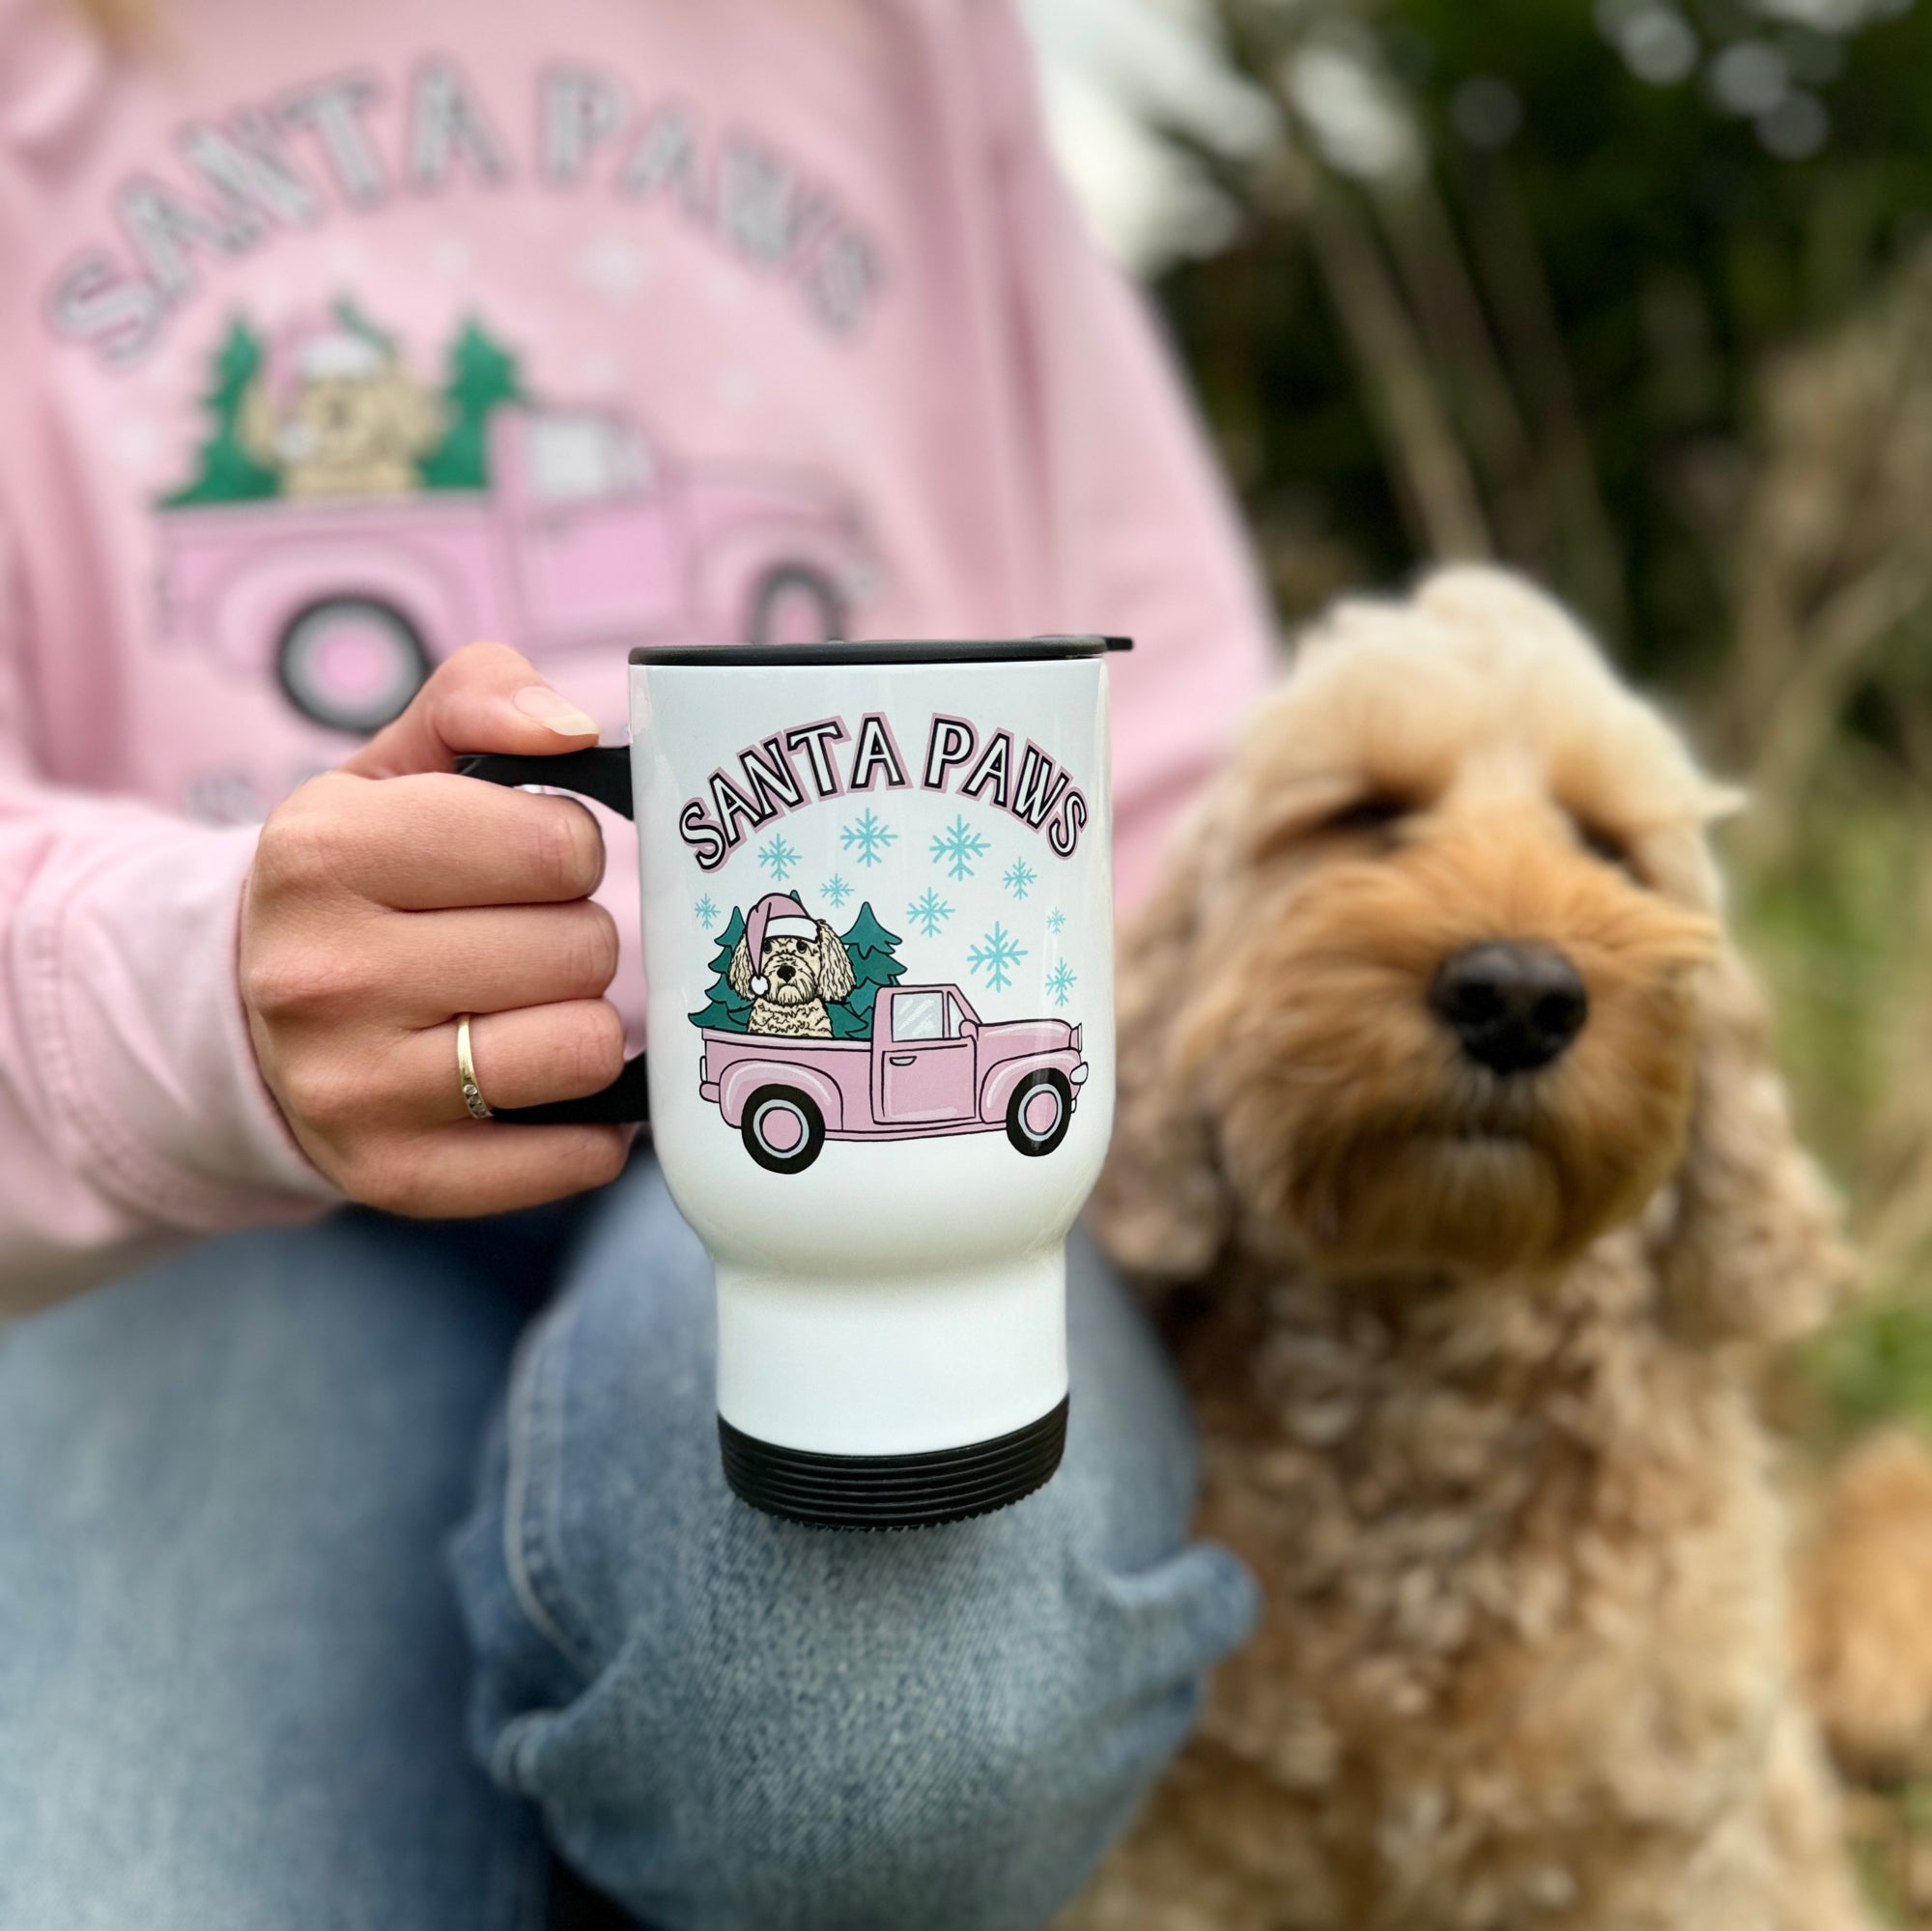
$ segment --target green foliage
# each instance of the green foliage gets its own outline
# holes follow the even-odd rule
[[[1713,679],[1730,628],[1728,544],[1752,446],[1755,383],[1767,356],[1851,313],[1927,231],[1932,186],[1932,9],[1866,8],[1867,21],[1832,34],[1794,23],[1797,11],[1720,0],[1672,0],[1697,46],[1697,66],[1668,85],[1638,78],[1605,33],[1618,7],[1548,0],[1317,0],[1295,9],[1222,0],[1238,64],[1272,86],[1297,37],[1326,19],[1366,47],[1413,111],[1425,144],[1423,190],[1324,177],[1339,221],[1374,251],[1413,314],[1432,383],[1475,470],[1497,549],[1579,605],[1644,674]],[[1170,273],[1160,291],[1288,613],[1297,616],[1344,586],[1406,578],[1430,549],[1390,455],[1391,429],[1362,370],[1362,341],[1301,207],[1236,186],[1249,225],[1235,248]],[[1747,38],[1775,50],[1829,118],[1829,138],[1807,158],[1780,158],[1750,119],[1715,103],[1712,67],[1724,46]],[[1503,88],[1515,110],[1500,135],[1471,136],[1466,88]],[[1469,288],[1503,382],[1485,385],[1452,297]],[[1572,518],[1565,502],[1586,489],[1602,505],[1594,532]]]
[[[420,466],[424,485],[430,489],[481,490],[489,487],[488,432],[490,417],[497,407],[526,400],[518,360],[472,318],[465,322],[449,352],[444,395],[449,426],[442,441]]]
[[[835,1038],[870,1038],[872,1031],[873,1010],[879,989],[898,981],[907,969],[895,955],[902,938],[892,933],[877,921],[867,900],[864,902],[851,927],[840,937],[852,964],[855,986],[844,1002],[829,1007]]]
[[[1802,1137],[1824,1162],[1848,1204],[1865,1291],[1829,1329],[1804,1345],[1796,1363],[1811,1447],[1823,1455],[1880,1422],[1901,1417],[1932,1432],[1932,1206],[1925,1179],[1932,1167],[1932,1085],[1923,1072],[1932,1047],[1932,992],[1924,974],[1925,854],[1932,845],[1922,802],[1899,774],[1854,738],[1835,742],[1798,817],[1794,841],[1773,866],[1738,867],[1734,924],[1738,942],[1765,981],[1776,1019],[1776,1060],[1790,1086]]]
[[[199,399],[211,421],[210,431],[197,451],[195,477],[185,487],[160,498],[164,507],[256,500],[275,497],[280,489],[277,471],[260,463],[243,445],[240,433],[240,415],[248,391],[260,373],[263,357],[262,342],[240,317],[232,320],[211,365],[209,385]]]
[[[1875,1140],[1899,1065],[1900,1046],[1915,1029],[1910,1008],[1923,997],[1918,882],[1926,833],[1897,782],[1887,782],[1871,758],[1843,748],[1820,778],[1799,820],[1795,843],[1770,871],[1747,870],[1740,880],[1736,921],[1744,947],[1767,981],[1776,1017],[1779,1063],[1796,1093],[1801,1122],[1844,1181],[1879,1156]]]
[[[1806,1350],[1804,1364],[1813,1386],[1825,1399],[1833,1434],[1850,1437],[1891,1418],[1906,1418],[1932,1432],[1932,1308],[1911,1298],[1894,1298],[1861,1311],[1835,1325]]]
[[[699,1011],[689,1014],[691,1024],[702,1028],[742,1033],[749,1032],[751,1002],[729,985],[727,975],[735,950],[745,934],[746,920],[741,909],[734,907],[726,928],[716,940],[718,950],[711,963],[715,978],[707,992],[707,1004]]]

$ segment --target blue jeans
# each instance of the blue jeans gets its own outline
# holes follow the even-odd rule
[[[1208,1669],[1249,1626],[1252,1586],[1228,1555],[1184,1537],[1193,1473],[1183,1411],[1150,1335],[1086,1247],[1072,1270],[1073,1419],[1062,1474],[1017,1508],[952,1528],[874,1537],[797,1529],[731,1499],[716,1465],[708,1265],[647,1159],[577,1209],[451,1230],[344,1213],[314,1229],[235,1236],[19,1326],[0,1341],[0,1928],[16,1931],[518,1931],[557,1921],[551,1848],[653,1931],[1035,1927],[1076,1887],[1187,1729]]]

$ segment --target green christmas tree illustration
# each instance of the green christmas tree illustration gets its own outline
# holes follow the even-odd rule
[[[876,920],[868,901],[865,901],[851,927],[840,937],[852,964],[855,986],[844,1002],[828,1007],[835,1038],[870,1038],[874,1007],[879,989],[893,984],[904,975],[907,967],[894,955],[902,939],[889,931]]]
[[[240,434],[240,414],[249,387],[259,375],[264,355],[261,341],[240,318],[234,318],[212,362],[209,387],[198,400],[211,419],[211,430],[197,451],[195,477],[187,485],[161,499],[164,507],[237,502],[273,497],[280,491],[277,471],[260,462],[245,448]]]
[[[488,430],[490,416],[499,406],[526,400],[517,359],[472,319],[466,321],[449,353],[444,396],[449,427],[441,443],[421,464],[422,480],[429,489],[482,490],[489,485]]]
[[[397,346],[394,335],[381,327],[368,317],[351,298],[341,297],[331,304],[331,311],[338,325],[346,331],[359,336],[387,356],[395,356]]]
[[[707,990],[707,1004],[702,1009],[689,1015],[692,1024],[698,1027],[743,1033],[749,1031],[751,1002],[729,986],[727,976],[733,954],[745,932],[745,919],[742,910],[734,907],[727,928],[716,941],[719,949],[711,963],[715,976],[712,985]]]

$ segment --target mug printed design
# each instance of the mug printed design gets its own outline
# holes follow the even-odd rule
[[[689,1016],[703,1039],[698,1092],[741,1136],[751,1158],[775,1174],[801,1173],[817,1159],[827,1139],[872,1140],[925,1138],[1001,1130],[1023,1156],[1042,1157],[1062,1145],[1088,1073],[1080,1024],[1054,1017],[985,1021],[958,982],[902,983],[908,967],[896,955],[902,938],[881,925],[867,900],[842,935],[793,893],[769,893],[746,912],[736,909],[718,941],[707,1006]],[[998,927],[1003,944],[991,955],[979,947],[968,956],[989,967],[989,984],[1004,988],[1017,943]],[[1062,987],[1073,981],[1063,960]]]

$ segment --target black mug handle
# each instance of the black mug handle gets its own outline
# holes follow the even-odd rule
[[[543,785],[578,793],[630,818],[635,816],[629,750],[621,747],[600,747],[554,755],[473,753],[457,758],[458,774],[504,786]],[[598,1093],[581,1098],[519,1108],[494,1108],[494,1119],[528,1124],[625,1123],[649,1120],[645,1055],[641,1053],[629,1060],[614,1082]]]

